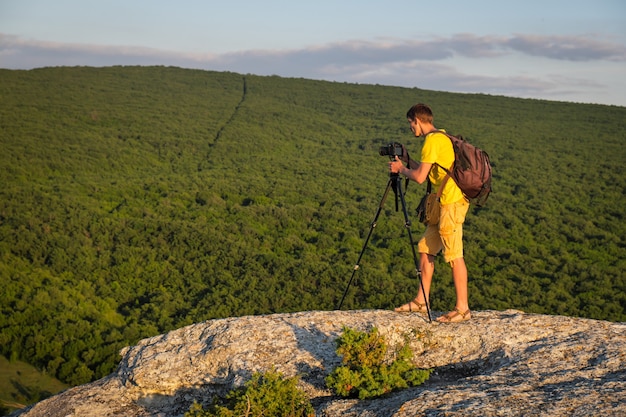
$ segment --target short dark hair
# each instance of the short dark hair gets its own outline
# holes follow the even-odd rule
[[[428,105],[422,103],[418,103],[411,107],[407,112],[407,119],[412,121],[416,119],[420,120],[421,122],[433,124],[433,113],[431,109]]]

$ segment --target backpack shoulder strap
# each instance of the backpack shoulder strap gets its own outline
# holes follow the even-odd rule
[[[444,188],[447,182],[450,177],[450,175],[448,172],[442,181],[437,193],[437,197],[440,198],[442,194]]]

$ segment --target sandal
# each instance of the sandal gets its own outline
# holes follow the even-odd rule
[[[445,323],[454,323],[466,321],[471,319],[471,312],[469,309],[462,313],[457,307],[453,311],[437,319],[438,322]]]
[[[414,300],[412,300],[407,303],[401,306],[394,309],[395,312],[427,312],[426,304],[417,302]]]

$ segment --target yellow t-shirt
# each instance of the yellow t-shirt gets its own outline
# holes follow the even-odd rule
[[[453,165],[454,159],[454,150],[450,139],[444,133],[436,132],[426,135],[421,153],[421,162],[433,164],[428,176],[436,193],[447,172],[438,165],[449,168]],[[440,199],[441,204],[449,204],[457,202],[465,198],[462,192],[451,177],[446,184]]]

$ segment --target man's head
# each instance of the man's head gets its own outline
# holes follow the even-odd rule
[[[431,131],[433,127],[433,114],[431,108],[425,104],[419,103],[411,107],[407,112],[407,119],[409,122],[411,130],[416,136],[420,136]]]
[[[413,121],[418,118],[421,122],[433,124],[433,114],[431,109],[427,104],[418,103],[411,107],[407,112],[407,118],[409,121]]]

